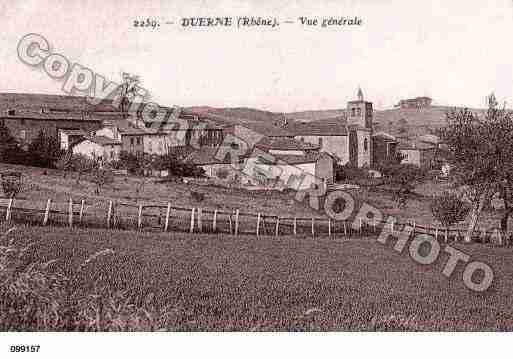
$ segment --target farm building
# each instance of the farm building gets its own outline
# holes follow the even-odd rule
[[[3,121],[13,136],[19,140],[21,144],[27,144],[32,142],[38,135],[42,131],[58,139],[60,130],[80,130],[88,133],[96,130],[101,127],[101,120],[93,116],[80,114],[66,113],[59,114],[42,112],[38,113],[12,110],[0,114],[0,121]]]
[[[397,149],[404,157],[401,163],[408,164],[412,164],[422,168],[431,168],[436,165],[437,155],[437,148],[435,145],[417,140],[415,140],[408,143],[403,142],[398,145]]]
[[[102,136],[93,136],[95,137],[85,138],[79,142],[72,148],[73,154],[78,154],[83,155],[89,158],[98,160],[104,163],[114,161],[119,159],[119,154],[121,150],[122,143],[117,140]]]
[[[379,132],[372,135],[373,159],[372,161],[375,166],[383,163],[395,157],[397,152],[398,140],[393,135],[383,132]]]
[[[66,150],[67,150],[75,144],[77,143],[88,136],[87,132],[83,130],[75,130],[63,129],[59,129],[58,133],[59,135],[59,141],[61,149]]]

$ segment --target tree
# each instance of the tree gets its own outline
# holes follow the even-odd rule
[[[14,198],[21,192],[23,188],[22,175],[20,172],[9,172],[5,173],[2,173],[1,178],[1,182],[3,191],[6,196],[10,198]]]
[[[123,71],[122,76],[122,83],[120,87],[120,94],[121,100],[119,106],[121,111],[126,118],[128,115],[130,104],[135,98],[137,95],[138,87],[140,83],[139,76],[130,74]]]
[[[4,121],[0,121],[0,162],[3,162],[17,164],[25,164],[26,158],[25,153],[19,145],[18,141],[12,135],[8,127],[6,126]]]
[[[398,202],[399,207],[403,207],[406,206],[408,200],[413,192],[416,185],[424,181],[427,177],[426,171],[412,164],[408,164],[394,163],[390,161],[383,166],[380,171],[384,177],[384,182],[392,187],[394,200]]]
[[[54,168],[56,162],[60,159],[64,152],[60,147],[60,145],[56,137],[52,136],[45,132],[46,131],[41,130],[38,135],[30,144],[28,150],[29,156],[30,154],[32,164],[36,166],[48,168]]]
[[[112,171],[109,169],[96,167],[93,171],[92,176],[93,174],[92,182],[96,184],[95,194],[100,195],[102,188],[106,185],[108,185],[114,182],[114,175]]]
[[[468,214],[470,209],[467,203],[462,200],[460,195],[452,192],[445,192],[434,197],[431,203],[430,208],[434,217],[447,228],[455,224],[464,220]]]
[[[497,190],[501,191],[505,206],[504,216],[501,222],[503,226],[507,228],[507,220],[512,212],[511,205],[511,194],[513,187],[513,166],[511,162],[511,154],[513,150],[513,126],[510,113],[504,109],[500,109],[493,93],[488,98],[488,110],[482,119],[467,109],[447,113],[448,126],[442,130],[442,138],[448,147],[448,154],[447,158],[453,169],[455,183],[465,189],[465,196],[471,201],[470,220],[465,236],[465,241],[471,241],[473,233],[485,204]]]

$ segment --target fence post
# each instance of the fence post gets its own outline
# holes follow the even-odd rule
[[[436,227],[435,230],[435,240],[438,241],[438,227]]]
[[[194,223],[195,219],[194,221],[195,208],[193,208],[191,209],[190,226],[190,233],[193,233],[194,231]]]
[[[233,211],[232,209],[232,213],[229,214],[229,230],[230,234],[233,234],[233,232],[232,217]]]
[[[213,221],[212,228],[213,232],[216,232],[217,226],[217,209],[215,209],[214,212],[213,217]]]
[[[139,205],[138,216],[138,229],[141,229],[142,227],[142,219],[143,205],[141,204]]]
[[[445,233],[445,243],[448,243],[448,229],[446,226]]]
[[[108,202],[110,203],[109,204],[107,218],[107,228],[109,228],[111,227],[112,213],[113,208],[113,204],[112,200]]]
[[[314,217],[312,217],[311,228],[312,236],[315,237],[315,221]]]
[[[481,232],[481,243],[485,243],[484,242],[486,236],[484,228]]]
[[[373,218],[373,233],[376,233],[376,219],[374,215]]]
[[[297,219],[298,218],[294,217],[293,224],[293,233],[295,237],[297,234]]]
[[[331,218],[328,218],[328,236],[331,237]]]
[[[46,206],[45,211],[43,222],[43,226],[46,226],[48,222],[49,218],[50,209],[51,205],[51,199],[48,199],[47,202]]]
[[[362,235],[362,219],[360,216],[359,221],[359,234]]]
[[[258,213],[257,216],[256,232],[256,236],[259,236],[259,232],[261,217],[261,213]]]
[[[82,224],[83,217],[84,211],[85,201],[83,198],[81,201],[81,205],[79,213],[79,223]]]
[[[68,221],[69,227],[72,227],[73,225],[73,201],[71,196],[69,199],[68,216]]]
[[[167,232],[169,227],[169,220],[171,208],[171,204],[169,201],[168,204],[166,212],[165,224],[164,231]]]
[[[347,237],[347,227],[345,219],[343,222],[344,232],[344,236]]]
[[[235,234],[237,237],[239,230],[239,209],[237,209],[235,215]]]
[[[202,208],[198,208],[197,215],[197,221],[199,233],[203,232],[202,231]]]
[[[6,214],[6,221],[9,222],[11,221],[11,215],[12,207],[14,199],[12,196],[9,200],[9,201]]]

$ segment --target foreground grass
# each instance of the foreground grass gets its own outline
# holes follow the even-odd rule
[[[94,295],[97,304],[92,310],[92,326],[59,328],[63,330],[288,330],[513,330],[513,262],[511,249],[469,245],[462,247],[472,258],[490,263],[495,271],[495,281],[490,289],[480,294],[468,291],[461,280],[461,267],[449,280],[440,273],[447,258],[443,254],[434,266],[420,267],[405,254],[399,254],[369,238],[357,240],[237,237],[225,235],[153,234],[146,233],[30,227],[20,227],[12,234],[14,241],[33,240],[34,244],[26,253],[29,261],[60,260],[51,266],[72,277],[82,293]],[[94,322],[96,317],[102,317],[102,308],[115,308],[126,302],[133,308],[142,308],[145,321],[136,318],[128,323],[121,318],[139,313],[133,310],[115,318],[128,325],[103,327]],[[95,258],[88,266],[83,266],[86,259],[104,249],[112,249],[115,253]],[[117,294],[102,301],[101,288]],[[77,274],[76,268],[82,266],[84,270]],[[41,329],[36,326],[23,329]]]

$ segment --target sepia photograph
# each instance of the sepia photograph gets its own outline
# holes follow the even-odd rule
[[[50,358],[70,357],[168,355],[201,357],[326,356],[427,356],[423,348],[428,340],[436,355],[480,356],[492,354],[513,329],[513,49],[507,42],[513,31],[513,0],[474,1],[328,0],[313,2],[298,0],[175,0],[0,0],[0,333],[0,356],[15,357],[23,352]],[[386,348],[406,345],[409,350],[398,354]]]

